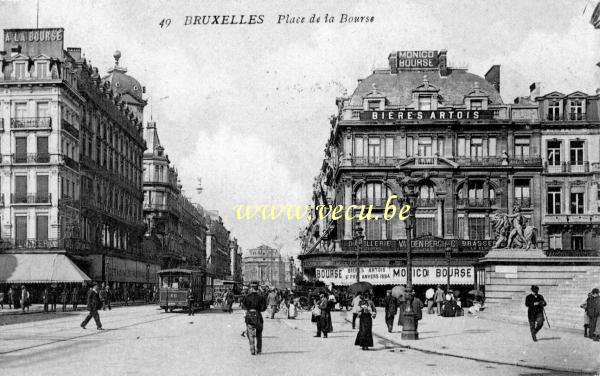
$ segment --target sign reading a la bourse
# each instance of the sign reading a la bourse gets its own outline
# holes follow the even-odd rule
[[[40,29],[8,29],[4,30],[4,51],[10,52],[12,47],[16,47],[20,46],[22,54],[31,57],[43,54],[53,57],[62,57],[63,52],[64,32],[64,28],[44,28]]]
[[[371,121],[415,121],[460,120],[474,120],[493,119],[493,110],[468,110],[452,109],[450,110],[430,110],[426,111],[416,110],[397,110],[375,111],[363,111],[360,115],[360,120]]]

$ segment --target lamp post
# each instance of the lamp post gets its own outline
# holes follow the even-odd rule
[[[445,250],[445,254],[447,265],[447,287],[446,291],[449,292],[450,290],[450,266],[452,254],[452,248],[448,247],[447,246]]]
[[[405,221],[407,242],[407,261],[406,266],[407,278],[407,282],[405,290],[406,304],[403,314],[403,325],[401,338],[408,340],[418,340],[417,322],[413,308],[412,264],[412,248],[411,244],[412,236],[412,232],[415,226],[415,205],[418,194],[417,189],[417,181],[409,177],[405,177],[400,183],[403,191],[403,204],[411,206]]]
[[[360,283],[360,253],[363,243],[364,236],[363,233],[363,229],[359,221],[357,224],[355,230],[354,239],[356,246],[356,281]]]

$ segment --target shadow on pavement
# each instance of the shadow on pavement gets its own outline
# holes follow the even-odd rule
[[[548,337],[546,338],[538,338],[538,341],[557,340],[559,340],[562,338],[560,337]]]
[[[306,353],[309,351],[275,351],[271,352],[262,352],[261,355],[269,355],[286,354],[295,354]]]

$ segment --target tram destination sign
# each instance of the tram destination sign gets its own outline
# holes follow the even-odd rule
[[[454,110],[431,110],[427,111],[411,110],[397,110],[375,111],[363,111],[360,115],[360,120],[365,121],[415,121],[460,120],[476,120],[493,119],[493,110]]]

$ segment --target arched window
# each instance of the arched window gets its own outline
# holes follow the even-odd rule
[[[388,197],[392,195],[391,189],[384,184],[380,183],[367,183],[361,185],[356,189],[355,194],[355,204],[360,205],[364,204],[367,205],[380,206],[384,206],[386,202]]]

